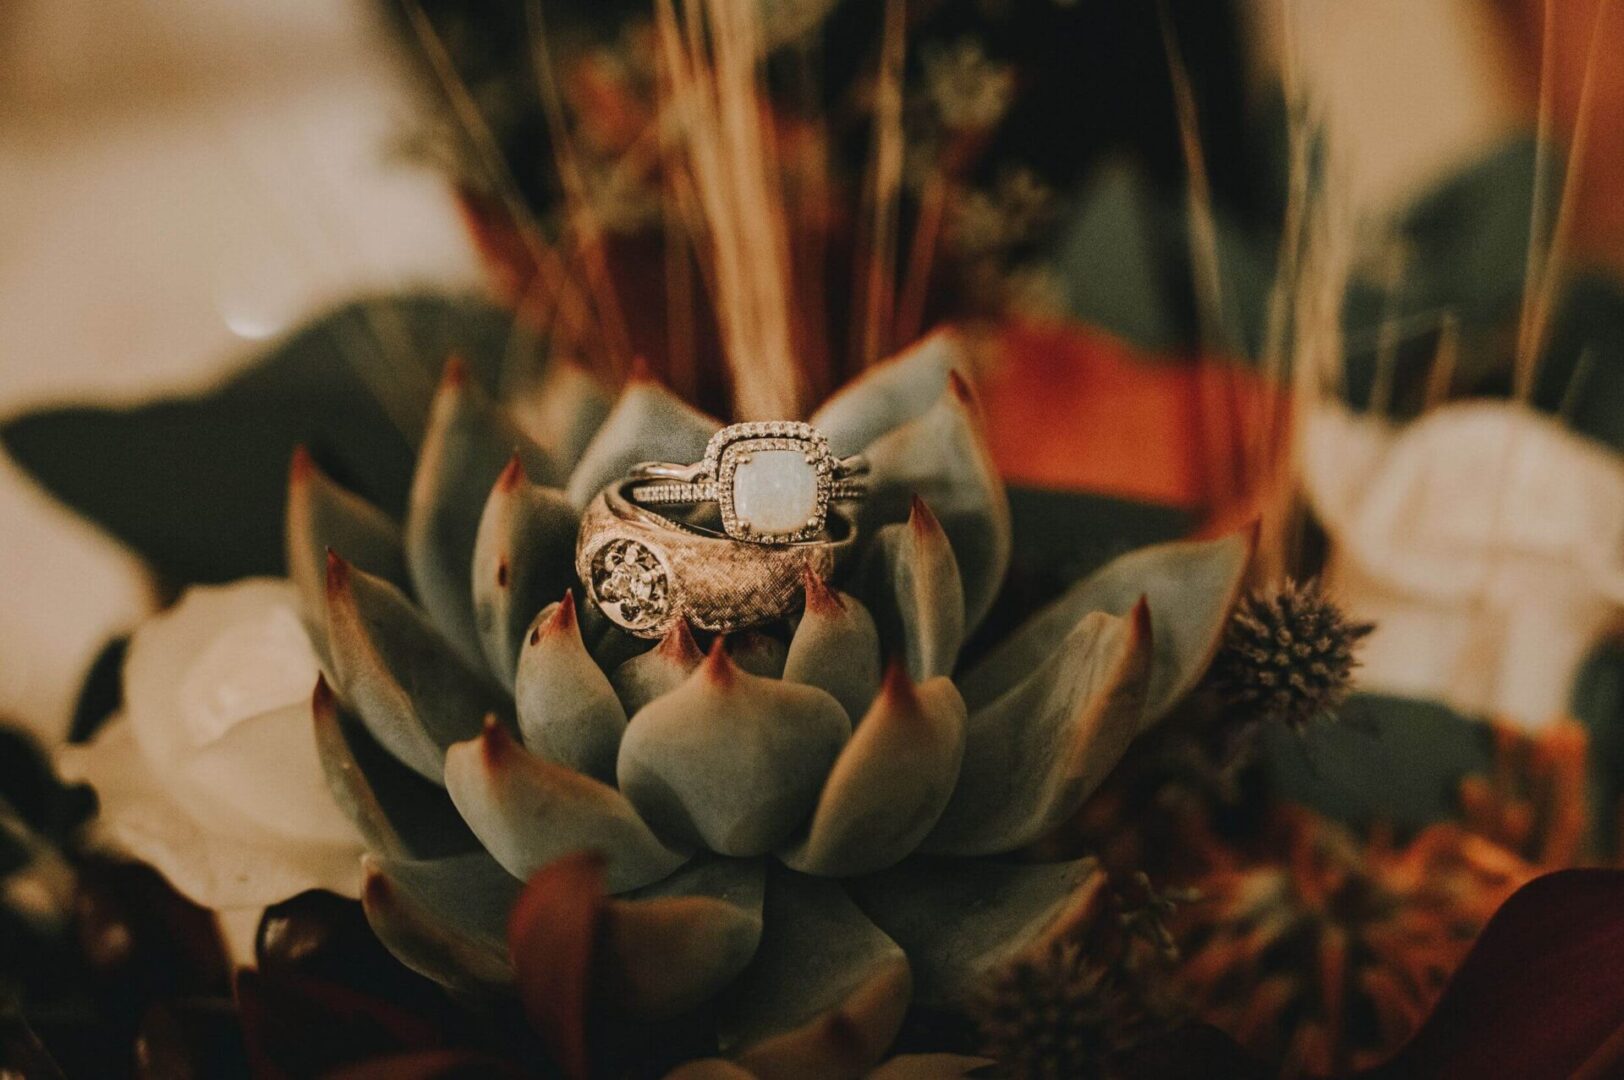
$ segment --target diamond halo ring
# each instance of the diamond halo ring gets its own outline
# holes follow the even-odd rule
[[[717,503],[723,533],[733,540],[766,546],[812,541],[824,533],[832,503],[862,498],[866,491],[858,478],[868,471],[861,454],[837,459],[823,434],[805,422],[775,421],[734,424],[720,430],[711,439],[701,461],[691,464],[648,462],[632,467],[628,498],[641,505],[693,505]]]

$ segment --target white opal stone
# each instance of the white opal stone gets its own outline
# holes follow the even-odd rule
[[[733,475],[733,508],[736,519],[756,532],[772,534],[791,533],[804,527],[817,510],[817,475],[815,466],[806,461],[804,452],[799,450],[759,450],[750,452],[748,459],[737,465]]]

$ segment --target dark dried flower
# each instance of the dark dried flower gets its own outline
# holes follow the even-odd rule
[[[1313,718],[1333,712],[1349,693],[1357,643],[1372,631],[1373,624],[1353,622],[1321,590],[1315,580],[1299,585],[1288,580],[1280,590],[1259,590],[1242,599],[1233,614],[1213,669],[1212,682],[1228,708],[1248,722],[1281,722],[1300,732]]]
[[[1130,1006],[1106,968],[1088,958],[1079,942],[1062,940],[1036,955],[1017,959],[992,979],[971,1009],[981,1036],[982,1053],[998,1062],[998,1075],[1015,1080],[1084,1080],[1112,1075],[1109,1063],[1134,1043],[1137,1024]]]
[[[1241,850],[1212,834],[1191,839],[1204,850],[1210,868],[1193,882],[1205,899],[1181,910],[1175,929],[1186,957],[1173,976],[1189,1004],[1207,1021],[1232,1035],[1253,1053],[1281,1064],[1286,1075],[1338,1073],[1383,1062],[1416,1031],[1480,930],[1504,900],[1539,870],[1516,855],[1449,822],[1430,826],[1402,847],[1379,835],[1366,842],[1346,828],[1300,808],[1280,808],[1255,850]]]

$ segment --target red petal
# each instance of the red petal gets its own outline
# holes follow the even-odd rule
[[[603,857],[594,852],[580,852],[558,859],[531,877],[510,915],[508,935],[519,993],[527,1016],[548,1043],[567,1075],[578,1080],[587,1080],[589,1059],[586,1032],[590,972],[605,904]]]

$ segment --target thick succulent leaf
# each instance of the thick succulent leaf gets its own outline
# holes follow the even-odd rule
[[[512,688],[516,666],[530,625],[538,612],[574,584],[573,560],[579,518],[559,489],[532,484],[525,475],[521,457],[513,456],[491,490],[480,519],[472,557],[472,594],[479,639],[486,661],[503,685]]]
[[[605,861],[599,852],[581,851],[563,856],[534,875],[525,886],[510,916],[508,939],[520,998],[527,1018],[545,1040],[567,1076],[575,1080],[587,1080],[589,1066],[586,1030],[589,990],[601,922],[607,903],[604,890]]]
[[[446,757],[445,782],[454,804],[494,858],[512,874],[523,879],[558,857],[580,850],[596,850],[605,856],[608,890],[621,892],[657,881],[681,866],[687,856],[659,842],[624,796],[605,784],[526,752],[500,725],[489,721],[480,737],[452,747]]]
[[[764,866],[760,860],[698,859],[670,877],[623,900],[610,900],[604,919],[598,993],[618,1009],[646,1021],[677,1017],[710,1000],[732,983],[754,956],[762,933]]]
[[[435,783],[441,782],[445,747],[478,734],[480,719],[495,708],[507,708],[496,688],[462,664],[420,612],[391,584],[353,568],[336,556],[329,556],[326,591],[329,630],[337,687],[342,697],[354,707],[373,736],[398,759]]]
[[[860,504],[861,521],[869,531],[882,523],[902,520],[915,497],[925,500],[940,521],[955,554],[962,579],[967,626],[973,629],[988,612],[1008,570],[1013,542],[1009,505],[1003,483],[982,437],[979,418],[968,384],[954,372],[937,402],[929,410],[872,443],[865,452],[871,466],[868,497]]]
[[[557,462],[568,469],[573,467],[607,417],[613,404],[613,397],[608,388],[579,363],[569,358],[560,357],[553,360],[539,380],[503,398],[520,427]]]
[[[904,1054],[890,1059],[869,1073],[864,1080],[965,1080],[971,1076],[985,1075],[985,1070],[996,1064],[992,1059],[944,1053]]]
[[[719,638],[706,660],[681,686],[651,702],[632,717],[621,745],[617,772],[622,791],[660,836],[683,846],[703,846],[720,854],[738,856],[762,855],[784,842],[809,817],[828,772],[852,730],[847,716],[833,697],[816,688],[750,675],[733,664]]]
[[[369,867],[385,877],[400,893],[432,917],[437,924],[488,948],[495,955],[506,957],[507,927],[510,914],[522,885],[483,850],[437,859],[400,859],[377,855],[367,856]]]
[[[626,714],[606,675],[591,658],[582,641],[572,592],[564,592],[564,599],[547,607],[537,616],[519,660],[515,691],[521,733],[526,747],[540,757],[605,781],[613,781],[619,744],[627,723]]]
[[[781,640],[769,634],[751,630],[747,630],[728,635],[726,645],[729,656],[740,669],[750,674],[772,679],[782,678],[787,660],[787,647]]]
[[[669,391],[647,377],[634,377],[626,386],[607,419],[587,447],[569,479],[566,489],[572,504],[581,509],[607,484],[626,475],[632,465],[645,461],[694,462],[701,458],[710,437],[721,425],[712,418],[692,408]]]
[[[335,551],[353,566],[404,588],[407,582],[403,541],[399,526],[379,509],[335,483],[322,472],[302,445],[295,449],[289,471],[286,525],[286,559],[288,574],[299,591],[306,622],[318,644],[325,640],[325,588],[327,551]]]
[[[819,576],[809,571],[805,576],[805,604],[803,614],[791,639],[782,678],[822,688],[835,697],[850,717],[861,717],[879,689],[881,674],[880,642],[875,621],[866,608],[852,596],[831,589]]]
[[[449,362],[434,401],[410,492],[405,529],[407,563],[418,598],[441,630],[470,664],[483,663],[476,624],[470,568],[486,498],[511,457],[519,456],[529,476],[543,483],[556,483],[559,478],[547,455],[471,382],[461,362],[454,358]]]
[[[899,664],[893,664],[880,694],[856,728],[829,775],[806,836],[780,856],[794,869],[821,876],[842,877],[868,873],[893,865],[911,853],[933,827],[947,805],[957,783],[965,746],[966,709],[950,679],[937,677],[915,688]]]
[[[655,647],[625,661],[615,668],[611,682],[627,713],[632,715],[656,698],[674,689],[688,678],[705,657],[698,648],[686,621],[678,620]]]
[[[437,366],[453,351],[466,357],[478,375],[494,370],[514,337],[513,313],[462,298],[416,294],[369,298],[324,315],[269,348],[263,357],[207,394],[123,408],[72,406],[5,420],[0,437],[13,461],[59,499],[101,525],[146,557],[167,582],[218,582],[283,571],[287,463],[295,445],[303,442],[343,485],[394,516],[403,512],[412,469]]]
[[[1142,602],[1124,618],[1097,612],[1087,616],[1034,672],[995,701],[971,712],[960,782],[935,829],[924,841],[923,850],[958,855],[981,855],[1012,851],[1037,840],[1068,818],[1114,767],[1139,730],[1152,661],[1148,610]]]
[[[939,399],[948,381],[949,373],[964,363],[963,342],[951,331],[935,331],[905,351],[868,370],[835,393],[812,416],[810,422],[828,437],[832,450],[841,457],[858,453],[879,437],[926,412]]]
[[[336,803],[355,824],[371,850],[391,857],[427,859],[476,850],[479,845],[441,787],[424,780],[381,747],[358,719],[343,710],[323,677],[319,677],[312,701],[317,745],[327,783]]]
[[[1123,555],[1070,589],[993,650],[959,681],[972,710],[991,703],[1052,654],[1056,645],[1089,612],[1100,611],[1126,616],[1143,597],[1149,600],[1155,656],[1145,714],[1147,724],[1156,721],[1194,687],[1210,665],[1239,592],[1255,546],[1255,529],[1213,540],[1166,543]]]
[[[765,930],[757,955],[722,1003],[718,1026],[723,1049],[746,1068],[762,1078],[856,1078],[878,1062],[898,1032],[910,999],[912,983],[908,960],[897,944],[876,928],[836,882],[781,871],[769,875],[765,906]]]
[[[920,858],[848,884],[853,897],[867,915],[904,949],[913,966],[917,995],[922,1003],[957,1006],[993,971],[1028,949],[1039,948],[1075,930],[1092,907],[1095,892],[1104,886],[1104,878],[1091,858],[1061,863],[1007,863],[995,861]]]
[[[938,520],[923,500],[914,499],[906,522],[884,526],[872,542],[863,571],[865,586],[884,640],[900,642],[910,675],[917,681],[951,673],[966,632],[963,591],[954,552]]]
[[[368,857],[362,857],[366,872],[362,895],[363,910],[378,939],[408,968],[460,992],[482,995],[490,994],[512,982],[512,970],[505,950],[493,949],[488,942],[462,933],[440,920],[422,902],[397,885]]]

